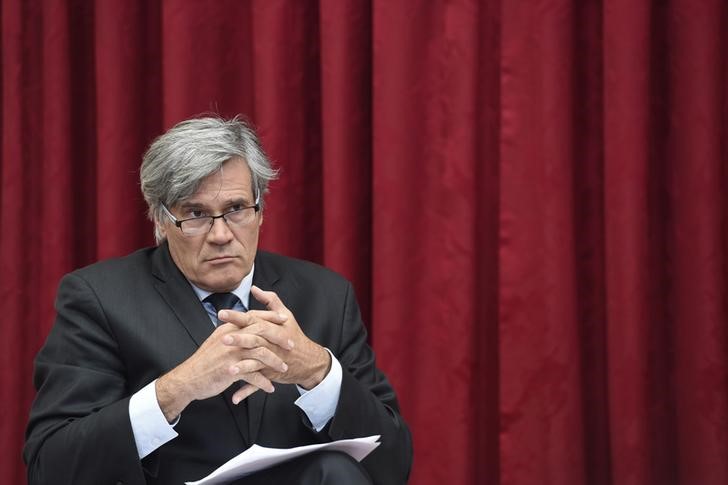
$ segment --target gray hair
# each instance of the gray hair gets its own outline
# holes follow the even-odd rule
[[[224,162],[234,158],[240,158],[246,162],[251,173],[254,196],[258,197],[262,209],[269,182],[277,177],[277,170],[273,169],[252,126],[244,120],[237,117],[227,120],[217,117],[209,117],[186,120],[179,123],[153,141],[143,157],[140,173],[141,189],[148,207],[149,218],[155,222],[155,236],[157,243],[163,242],[164,238],[159,231],[156,223],[164,217],[161,205],[172,207],[195,193],[204,178],[221,169]]]

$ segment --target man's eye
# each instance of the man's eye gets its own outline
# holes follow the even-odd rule
[[[233,204],[228,210],[228,212],[233,212],[242,210],[245,206],[242,204]]]
[[[200,210],[194,209],[189,211],[189,217],[194,218],[202,217],[206,215],[204,211]]]

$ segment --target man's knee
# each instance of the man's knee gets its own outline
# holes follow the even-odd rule
[[[361,464],[347,454],[335,451],[319,451],[308,456],[307,464],[303,473],[308,478],[301,483],[318,483],[322,485],[347,484],[350,485],[371,485],[372,481],[368,474]]]

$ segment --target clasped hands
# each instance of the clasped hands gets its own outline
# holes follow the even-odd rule
[[[329,354],[324,348],[309,339],[301,330],[294,316],[274,292],[262,290],[253,285],[250,295],[265,305],[268,310],[252,310],[244,313],[230,310],[221,310],[218,315],[221,323],[217,328],[191,357],[157,380],[156,387],[157,397],[161,409],[168,421],[172,422],[191,401],[216,396],[236,381],[246,382],[232,396],[233,403],[237,404],[259,389],[269,393],[274,392],[273,382],[297,384],[308,390],[317,385],[328,373],[331,363]]]

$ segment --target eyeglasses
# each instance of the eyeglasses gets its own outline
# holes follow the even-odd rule
[[[177,219],[163,203],[161,205],[162,209],[171,220],[181,231],[186,236],[196,236],[208,233],[214,224],[215,220],[221,218],[231,227],[245,226],[252,223],[255,219],[260,209],[259,197],[256,197],[255,205],[237,208],[216,216],[203,216],[190,218],[181,220]]]

